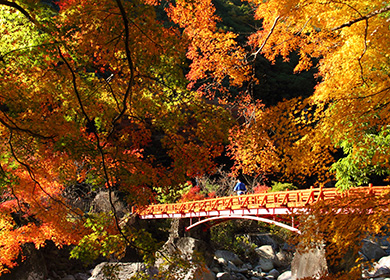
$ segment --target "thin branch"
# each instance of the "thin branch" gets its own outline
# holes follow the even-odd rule
[[[16,3],[5,0],[0,0],[0,5],[3,5],[17,9],[20,12],[31,22],[36,25],[38,25],[38,23],[26,10]]]
[[[82,102],[80,94],[78,90],[77,83],[76,75],[74,71],[68,62],[63,55],[59,46],[57,49],[61,58],[64,62],[71,73],[72,77],[72,82],[74,90],[75,93],[79,103],[80,108],[88,123],[91,123],[91,120],[85,110]]]
[[[112,199],[112,194],[113,192],[110,178],[107,167],[105,154],[100,139],[98,132],[95,130],[93,133],[96,139],[96,146],[101,156],[102,166],[104,177],[109,193],[109,202],[114,215],[115,225],[121,236],[122,236],[128,245],[133,244],[127,237],[121,228],[116,208]],[[60,48],[58,48],[59,53],[62,60],[64,61],[72,76],[72,80],[74,91],[76,95],[83,115],[89,123],[91,120],[84,108],[79,91],[78,90],[76,79],[76,75],[74,71],[61,52]],[[125,98],[123,101],[123,107],[122,111],[119,115],[115,120],[117,120],[123,115],[126,110],[126,104],[127,96],[130,94],[133,81],[130,81],[128,89],[127,89]],[[127,39],[125,43],[126,47],[126,54],[130,55],[128,43],[129,34],[128,30],[128,26],[126,24],[127,28],[126,37]],[[129,64],[130,66],[132,79],[134,80],[134,70],[132,64],[131,57],[128,57]],[[126,23],[128,22],[124,20]]]
[[[27,129],[19,127],[17,124],[12,121],[9,117],[4,114],[8,120],[12,124],[7,123],[6,121],[1,118],[0,119],[0,123],[6,127],[11,131],[15,131],[14,130],[26,133],[32,136],[43,139],[52,139],[55,137],[53,136],[45,136]]]
[[[367,50],[367,46],[368,28],[369,24],[368,23],[368,19],[376,14],[377,10],[369,14],[370,16],[367,15],[365,16],[357,9],[351,5],[346,3],[339,2],[335,2],[340,4],[345,5],[354,11],[359,15],[359,18],[351,21],[338,27],[331,29],[333,31],[337,30],[346,26],[349,26],[364,19],[365,23],[364,40],[364,49],[358,60],[359,65],[361,74],[362,84],[366,84],[367,86],[367,83],[364,77],[364,71],[363,66],[361,61]]]
[[[118,110],[120,110],[119,102],[118,101],[115,95],[115,93],[110,83],[114,75],[112,73],[111,76],[106,79],[104,79],[105,82],[108,87],[110,92],[112,95],[117,106]]]
[[[364,71],[363,66],[361,61],[367,50],[367,44],[368,26],[368,19],[366,19],[365,22],[364,40],[364,49],[361,55],[358,59],[358,61],[360,69],[361,74],[361,78],[363,82],[362,84],[366,84],[367,86],[367,83],[364,77]]]
[[[331,29],[332,31],[336,31],[345,27],[348,27],[356,23],[364,20],[368,20],[370,18],[383,13],[390,11],[390,5],[386,5],[388,6],[381,8],[383,9],[376,10],[366,15],[352,20],[346,23],[340,25]]]
[[[101,144],[99,135],[97,131],[92,131],[96,139],[96,145],[99,152],[101,156],[103,172],[104,176],[109,192],[109,200],[113,213],[116,227],[121,235],[128,244],[132,244],[125,234],[123,232],[121,228],[119,223],[120,223],[114,203],[112,199],[112,186],[110,182],[110,177],[108,173],[106,162],[105,154],[103,148]],[[86,112],[82,103],[81,97],[77,85],[76,80],[76,76],[74,71],[65,58],[61,52],[60,47],[58,49],[60,56],[67,66],[72,75],[72,81],[75,93],[77,97],[82,113],[88,122],[91,122],[91,119]]]
[[[35,48],[38,48],[44,46],[52,46],[56,44],[57,42],[53,43],[49,43],[39,44],[37,45],[24,47],[17,49],[12,50],[4,54],[0,55],[0,59],[4,62],[5,62],[4,59],[5,57],[15,52],[20,52],[24,50]]]
[[[132,24],[133,25],[148,39],[158,47],[162,49],[163,47],[154,40],[141,29],[132,19],[128,19]]]
[[[386,91],[390,91],[390,87],[386,87],[388,88],[385,88],[377,92],[375,92],[371,94],[363,96],[353,97],[341,98],[338,100],[356,100],[369,98],[373,97],[382,93],[385,93]]]
[[[52,200],[57,203],[62,205],[67,209],[72,212],[77,216],[82,217],[77,211],[75,211],[70,207],[60,200],[54,197],[44,189],[40,183],[35,177],[35,175],[31,167],[26,163],[21,161],[17,155],[16,155],[12,142],[12,137],[13,135],[11,130],[10,132],[10,136],[8,140],[8,142],[10,149],[12,155],[15,160],[26,169],[29,175],[29,176],[34,183],[33,194],[35,191],[35,187],[38,186],[40,190]],[[33,199],[37,204],[38,205],[43,208],[39,202],[33,197]]]
[[[121,0],[116,0],[116,2],[118,6],[121,13],[124,26],[125,30],[125,48],[126,56],[128,64],[130,71],[130,80],[127,87],[124,98],[122,102],[122,110],[118,116],[113,120],[113,124],[117,121],[123,116],[127,109],[127,99],[129,99],[130,106],[131,106],[132,100],[132,88],[134,84],[134,75],[135,70],[134,69],[134,65],[132,60],[132,56],[130,50],[129,42],[130,38],[129,26],[129,22],[127,17],[126,12],[122,4]]]
[[[257,56],[262,50],[270,37],[274,30],[278,21],[280,18],[280,16],[277,16],[275,19],[273,24],[267,36],[264,41],[260,47],[256,52],[252,54],[254,56],[254,60],[255,60]]]
[[[296,33],[293,35],[299,36],[301,35],[303,31],[306,27],[310,21],[313,17],[313,16],[309,18],[304,24],[300,30]],[[296,37],[291,37],[279,43],[274,46],[273,45],[273,50],[276,46],[277,47],[289,41],[290,41]]]
[[[301,31],[299,31],[295,34],[299,36],[301,34],[308,24],[313,17],[312,15],[310,18],[309,16],[309,19],[305,22],[303,26],[300,30]]]

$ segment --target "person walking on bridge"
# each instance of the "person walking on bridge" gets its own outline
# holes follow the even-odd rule
[[[247,190],[245,184],[243,183],[238,179],[236,184],[233,190],[233,191],[237,192],[237,195],[241,195],[245,194],[245,193]]]

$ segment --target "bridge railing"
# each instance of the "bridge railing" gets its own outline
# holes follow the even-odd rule
[[[141,216],[149,216],[165,214],[181,214],[211,211],[233,210],[242,209],[256,209],[263,208],[267,209],[282,208],[303,208],[310,204],[323,200],[333,199],[347,195],[354,192],[364,192],[376,195],[382,194],[385,190],[389,190],[389,187],[379,186],[372,186],[371,184],[367,187],[352,188],[347,192],[341,193],[337,188],[313,188],[302,190],[297,190],[274,192],[250,194],[238,196],[221,197],[195,201],[167,204],[154,204],[135,211]]]

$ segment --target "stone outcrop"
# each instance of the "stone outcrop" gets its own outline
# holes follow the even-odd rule
[[[320,276],[326,274],[328,270],[327,265],[324,246],[320,245],[316,247],[311,249],[306,252],[296,252],[293,260],[291,264],[291,280],[300,279],[306,277],[313,277]]]
[[[129,263],[113,262],[111,263],[107,262],[103,262],[98,265],[93,269],[91,277],[87,280],[103,280],[110,279],[115,279],[124,280],[129,279],[138,275],[148,275],[152,278],[155,274],[159,273],[157,269],[153,267],[148,267],[143,263]]]
[[[368,261],[372,260],[377,261],[381,259],[382,257],[386,256],[386,252],[385,251],[378,243],[373,241],[369,239],[365,239],[364,238],[361,252]]]

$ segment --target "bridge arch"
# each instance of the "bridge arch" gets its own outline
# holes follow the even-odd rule
[[[247,215],[230,215],[228,216],[224,216],[212,217],[201,220],[187,227],[186,226],[186,231],[188,231],[202,224],[204,224],[213,221],[224,220],[239,219],[243,219],[254,220],[263,222],[275,225],[286,229],[299,234],[301,233],[298,229],[292,226],[287,225],[283,223],[272,220],[265,218],[255,216]]]

